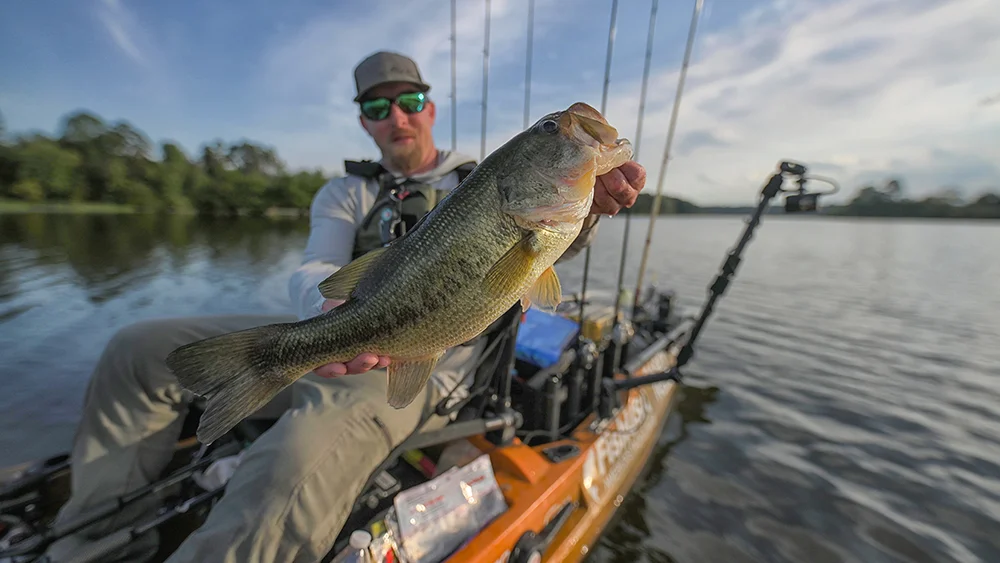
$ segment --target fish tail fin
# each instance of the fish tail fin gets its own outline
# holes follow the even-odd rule
[[[167,356],[166,363],[184,388],[209,400],[199,423],[197,435],[201,443],[211,443],[227,432],[243,419],[257,411],[288,385],[306,372],[299,374],[288,368],[277,364],[265,351],[283,333],[282,325],[267,325],[208,338],[179,347]]]

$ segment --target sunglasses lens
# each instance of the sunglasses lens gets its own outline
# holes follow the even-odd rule
[[[408,93],[400,95],[397,99],[397,103],[402,110],[408,113],[418,113],[424,109],[425,97],[423,93],[418,92],[416,93]]]
[[[369,119],[376,120],[384,119],[388,116],[391,105],[391,101],[385,98],[376,98],[378,99],[367,100],[361,103],[361,110],[364,116]]]
[[[378,98],[362,101],[361,106],[362,114],[368,119],[377,121],[382,120],[388,117],[391,106],[393,102],[387,98]],[[394,102],[406,113],[419,113],[424,109],[425,101],[425,95],[421,92],[401,94]]]

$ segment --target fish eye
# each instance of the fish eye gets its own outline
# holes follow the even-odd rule
[[[541,126],[543,130],[548,133],[555,133],[558,129],[557,123],[553,120],[549,119],[542,122]]]

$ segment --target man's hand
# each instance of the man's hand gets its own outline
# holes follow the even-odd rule
[[[627,161],[626,163],[597,178],[593,203],[591,209],[591,214],[615,215],[623,208],[630,208],[635,202],[639,193],[644,188],[646,177],[646,172],[643,166],[634,161]]]
[[[363,353],[346,363],[333,363],[325,365],[315,369],[313,372],[322,377],[332,378],[348,374],[354,374],[363,373],[375,369],[385,368],[390,363],[390,359],[385,356],[380,356],[370,353]],[[322,311],[326,312],[335,307],[344,303],[344,300],[337,300],[327,299],[322,306]]]

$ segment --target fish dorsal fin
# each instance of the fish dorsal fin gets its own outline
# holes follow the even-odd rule
[[[393,359],[387,367],[387,398],[389,405],[397,409],[401,409],[407,406],[422,392],[442,354],[436,354],[428,357],[404,360]]]
[[[562,295],[561,286],[560,282],[554,269],[551,265],[541,275],[526,295],[526,301],[529,306],[532,302],[537,308],[551,312],[555,311],[556,307],[560,304]],[[522,304],[523,310],[527,308],[524,297],[522,300]]]
[[[354,260],[331,275],[318,285],[318,289],[323,297],[327,299],[338,299],[347,300],[357,285],[362,276],[368,271],[374,261],[385,251],[387,247],[382,247],[370,251]]]
[[[540,242],[534,231],[529,233],[509,249],[490,269],[483,280],[488,291],[498,294],[508,293],[521,283],[531,270],[534,261],[541,252]]]

